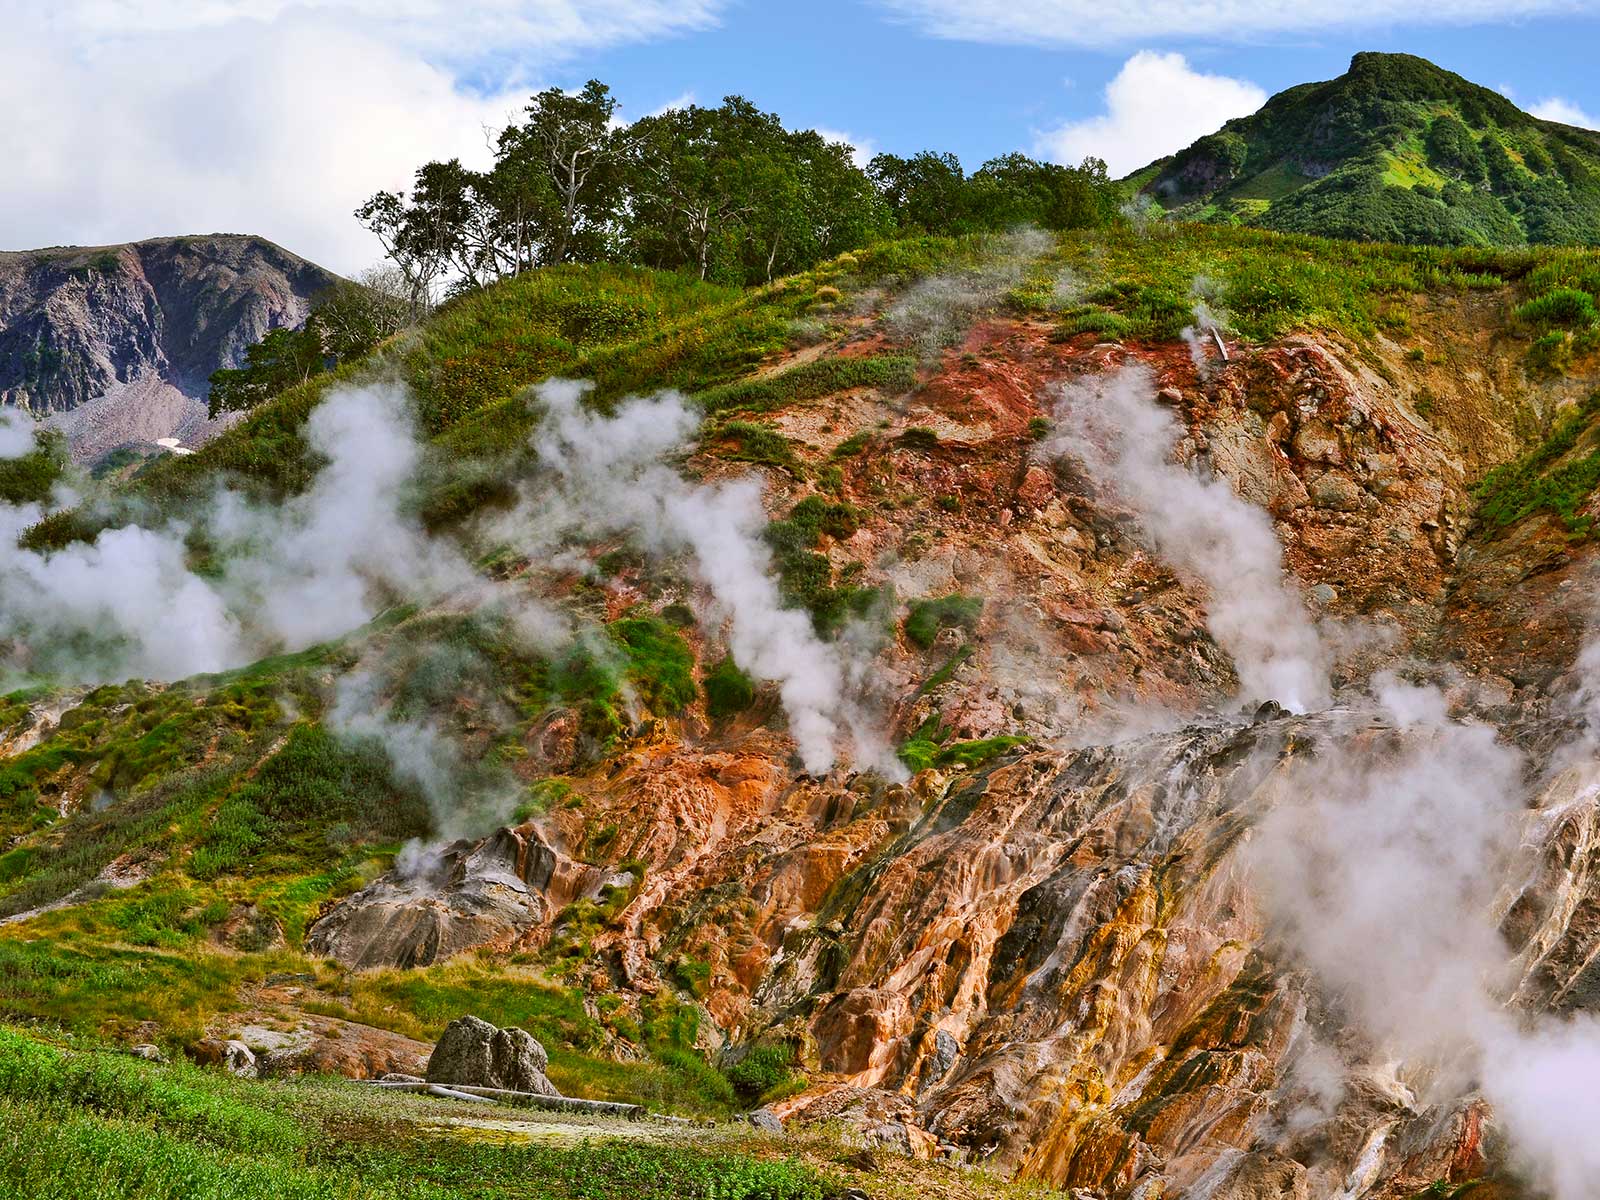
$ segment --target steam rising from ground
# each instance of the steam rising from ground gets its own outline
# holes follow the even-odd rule
[[[225,493],[190,523],[175,522],[152,528],[130,525],[104,531],[94,541],[43,552],[12,549],[0,563],[0,642],[13,641],[9,665],[89,683],[128,678],[173,679],[240,666],[273,651],[299,649],[348,631],[371,618],[388,598],[458,585],[471,577],[467,565],[450,546],[429,539],[403,505],[419,454],[402,389],[376,385],[335,391],[309,418],[306,438],[327,461],[308,491],[278,507],[259,506]],[[189,565],[191,537],[210,547],[218,569],[202,576]],[[39,514],[10,512],[5,523],[13,540],[23,520]]]
[[[31,452],[35,445],[33,422],[17,408],[7,406],[0,408],[0,461],[20,458]]]
[[[1511,990],[1513,963],[1495,922],[1498,886],[1519,854],[1525,760],[1488,726],[1451,721],[1437,689],[1406,686],[1391,678],[1377,680],[1380,703],[1394,729],[1364,731],[1325,743],[1290,775],[1283,802],[1258,825],[1248,854],[1279,936],[1379,1043],[1381,1048],[1432,1074],[1432,1100],[1449,1102],[1475,1087],[1491,1102],[1522,1166],[1559,1200],[1585,1200],[1600,1174],[1600,1147],[1590,1135],[1600,1111],[1593,1084],[1600,1069],[1600,1025],[1587,1015],[1573,1020],[1508,1010],[1500,999]]]
[[[1209,378],[1212,372],[1211,352],[1214,337],[1219,337],[1228,324],[1227,314],[1220,306],[1221,286],[1205,275],[1198,275],[1193,280],[1191,289],[1193,324],[1181,330],[1181,336],[1187,346],[1198,375],[1204,380]]]
[[[1133,508],[1149,546],[1179,570],[1199,578],[1208,587],[1208,626],[1217,644],[1232,655],[1247,700],[1275,699],[1295,711],[1309,711],[1327,703],[1329,686],[1325,651],[1306,609],[1285,578],[1280,543],[1266,514],[1236,495],[1224,480],[1205,478],[1172,460],[1183,431],[1175,419],[1155,402],[1154,378],[1148,368],[1137,365],[1063,386],[1056,406],[1057,432],[1041,449],[1050,456],[1070,455],[1080,462],[1098,489]]]
[[[762,532],[767,522],[756,477],[702,484],[686,480],[668,460],[690,446],[701,419],[678,393],[626,400],[609,416],[584,410],[581,402],[589,384],[556,380],[536,390],[545,415],[534,440],[543,472],[509,531],[524,547],[549,558],[570,538],[626,534],[649,552],[665,555],[689,553],[696,574],[728,622],[728,642],[736,663],[755,678],[776,683],[806,770],[818,774],[831,768],[841,741],[852,741],[856,760],[899,774],[891,754],[866,731],[850,704],[846,664],[837,646],[818,639],[806,612],[784,607]]]
[[[884,314],[886,323],[896,334],[915,342],[924,358],[932,358],[957,340],[982,312],[993,307],[1008,290],[1020,283],[1029,264],[1055,248],[1052,236],[1038,229],[1022,229],[994,240],[991,252],[984,260],[965,271],[947,273],[922,279],[907,289]]]

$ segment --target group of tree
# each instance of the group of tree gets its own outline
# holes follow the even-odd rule
[[[362,273],[354,280],[341,280],[315,299],[309,316],[300,328],[280,327],[268,331],[261,341],[246,348],[244,362],[237,368],[222,368],[210,375],[209,412],[213,418],[224,412],[244,411],[281,392],[343,362],[360,358],[414,319],[413,296],[408,280],[394,267],[376,267]]]
[[[575,94],[551,88],[532,97],[521,119],[494,137],[492,166],[476,171],[453,159],[421,165],[408,192],[378,192],[355,215],[380,241],[392,265],[336,287],[317,301],[303,329],[276,328],[247,350],[243,364],[211,375],[210,413],[243,410],[361,354],[427,311],[442,283],[464,292],[549,264],[609,261],[694,273],[701,278],[744,285],[765,282],[879,239],[908,233],[965,234],[1031,225],[1052,229],[1090,228],[1112,220],[1120,197],[1097,158],[1072,168],[1008,153],[968,175],[954,154],[876,155],[863,169],[851,146],[811,130],[794,131],[741,97],[729,97],[718,107],[681,106],[623,125],[608,86],[593,80]]]
[[[715,107],[679,106],[625,125],[618,120],[616,100],[604,84],[592,80],[576,94],[551,88],[531,98],[520,121],[498,133],[492,165],[480,172],[454,159],[426,163],[417,170],[410,192],[379,192],[357,210],[357,218],[377,236],[405,279],[414,311],[426,306],[441,280],[466,291],[536,267],[569,262],[616,261],[693,272],[703,278],[741,284],[760,283],[897,232],[962,233],[1033,224],[1057,230],[1103,224],[1116,212],[1115,189],[1098,159],[1070,168],[1006,154],[967,176],[954,155],[926,152],[907,159],[880,153],[863,170],[850,146],[813,131],[787,131],[779,118],[736,96]]]

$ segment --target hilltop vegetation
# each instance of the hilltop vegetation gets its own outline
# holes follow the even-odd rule
[[[1356,54],[1347,73],[1332,81],[1299,85],[1274,96],[1256,114],[1234,120],[1180,152],[1137,173],[1131,181],[1176,217],[1368,241],[1445,245],[1600,244],[1600,134],[1533,118],[1503,97],[1419,58],[1397,54]]]

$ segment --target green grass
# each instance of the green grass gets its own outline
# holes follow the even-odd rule
[[[1102,336],[1157,341],[1174,339],[1193,319],[1191,290],[1197,276],[1217,283],[1232,332],[1252,341],[1266,341],[1297,330],[1323,328],[1365,338],[1395,323],[1411,295],[1496,287],[1520,279],[1558,252],[1525,249],[1411,247],[1346,241],[1220,225],[1183,224],[1143,236],[1129,229],[1064,234],[1058,256],[1088,285],[1083,304],[1062,314],[1064,336],[1087,331]],[[1600,255],[1565,251],[1579,260],[1600,264]]]
[[[971,770],[981,767],[996,757],[1029,742],[1029,738],[1019,735],[1001,735],[989,738],[952,742],[947,741],[949,732],[937,718],[930,718],[897,749],[898,757],[913,773],[932,768],[956,768]]]
[[[1474,489],[1478,518],[1491,534],[1498,533],[1536,513],[1554,514],[1571,537],[1586,537],[1593,531],[1593,519],[1577,512],[1600,483],[1600,446],[1574,457],[1570,456],[1589,433],[1600,410],[1600,392],[1560,416],[1544,441],[1518,460],[1491,469]]]
[[[916,383],[916,359],[904,356],[877,356],[873,357],[829,357],[816,360],[763,378],[742,381],[705,392],[697,398],[708,412],[734,411],[760,412],[853,389],[870,388],[893,394],[909,391]]]
[[[0,1193],[50,1200],[198,1200],[364,1200],[368,1198],[598,1200],[821,1200],[835,1189],[830,1180],[794,1159],[757,1157],[734,1148],[595,1140],[572,1145],[514,1144],[426,1135],[415,1122],[441,1110],[435,1102],[318,1081],[258,1083],[182,1064],[150,1065],[83,1044],[55,1045],[0,1027]]]

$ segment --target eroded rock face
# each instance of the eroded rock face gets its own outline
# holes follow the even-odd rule
[[[1535,583],[1525,606],[1503,602],[1544,561],[1471,545],[1462,436],[1422,420],[1393,381],[1338,345],[1306,338],[1237,353],[1229,368],[1200,383],[1182,349],[1061,348],[1040,327],[985,325],[902,407],[840,406],[829,415],[773,413],[779,427],[824,454],[846,437],[892,422],[940,430],[935,451],[890,450],[872,468],[890,491],[961,497],[936,539],[914,544],[894,518],[867,517],[849,538],[823,548],[842,561],[884,563],[901,597],[1002,596],[971,635],[947,629],[927,652],[893,645],[872,663],[895,732],[937,717],[963,739],[1023,731],[1038,740],[972,771],[925,771],[905,785],[842,771],[822,780],[795,773],[784,736],[767,727],[663,728],[574,779],[583,805],[448,851],[422,886],[397,873],[334,907],[314,927],[311,947],[358,966],[432,961],[473,945],[538,946],[572,898],[595,896],[609,869],[574,864],[594,829],[610,828],[609,871],[638,859],[646,870],[628,905],[590,939],[589,986],[632,1002],[675,985],[673,962],[691,958],[709,969],[702,1029],[711,1044],[780,1041],[793,1046],[813,1086],[769,1107],[775,1120],[846,1122],[865,1144],[967,1162],[1118,1200],[1360,1195],[1397,1200],[1436,1182],[1476,1180],[1497,1166],[1486,1105],[1472,1093],[1430,1098],[1418,1069],[1385,1061],[1329,996],[1273,943],[1246,851],[1258,821],[1304,791],[1294,770],[1318,743],[1406,736],[1369,706],[1292,716],[1263,697],[1239,697],[1232,666],[1206,633],[1206,597],[1142,546],[1134,519],[1063,461],[1043,462],[1025,433],[1065,378],[1145,360],[1186,433],[1176,455],[1268,511],[1311,610],[1358,621],[1340,644],[1339,687],[1447,646],[1462,668],[1452,693],[1469,709],[1537,738],[1520,720],[1573,652],[1580,622],[1551,584]],[[1539,797],[1525,887],[1508,900],[1503,931],[1522,971],[1519,1001],[1533,1007],[1588,1007],[1600,994],[1591,966],[1600,938],[1589,860],[1600,825],[1593,796],[1572,785]],[[1507,669],[1531,606],[1551,629],[1539,675]],[[576,768],[554,737],[534,748],[539,767]],[[1570,582],[1583,564],[1553,544],[1540,546]],[[868,509],[873,493],[847,477],[842,494]],[[1208,714],[1183,729],[1152,712]],[[775,481],[774,515],[796,498]],[[1500,437],[1485,398],[1482,428]]]
[[[428,850],[332,908],[316,921],[307,935],[307,949],[357,967],[427,965],[467,949],[482,946],[509,947],[542,926],[555,910],[603,874],[557,855],[538,831],[526,826],[516,830],[504,829],[480,843],[458,842],[437,850]]]
[[[544,1047],[528,1033],[519,1029],[500,1029],[476,1017],[464,1016],[454,1021],[446,1028],[427,1063],[426,1078],[429,1083],[483,1087],[550,1095],[560,1095],[544,1074],[549,1062]]]

